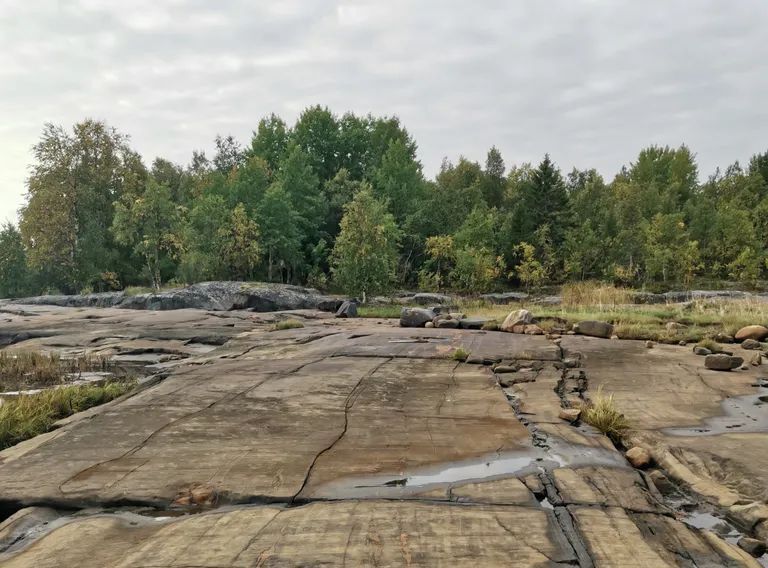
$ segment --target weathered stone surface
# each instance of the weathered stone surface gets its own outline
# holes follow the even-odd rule
[[[648,467],[652,463],[652,458],[649,452],[644,448],[638,446],[634,446],[625,452],[625,456],[632,466],[641,469]]]
[[[109,513],[66,514],[42,530],[36,520],[0,559],[3,566],[139,566],[450,565],[515,566],[576,565],[589,566],[755,566],[755,561],[739,548],[676,520],[656,489],[659,478],[690,479],[684,485],[722,505],[761,535],[766,523],[760,513],[768,483],[768,452],[760,421],[742,420],[731,430],[709,435],[670,433],[675,428],[707,429],[709,418],[722,413],[724,396],[756,395],[759,369],[729,374],[706,370],[692,350],[659,344],[649,351],[640,340],[610,342],[583,336],[562,337],[562,350],[544,337],[455,329],[403,329],[391,320],[339,319],[315,312],[292,312],[306,327],[270,332],[273,322],[289,316],[235,311],[215,314],[194,310],[163,312],[22,306],[0,328],[5,337],[38,330],[6,349],[103,350],[106,354],[155,349],[177,352],[163,367],[168,378],[126,399],[67,419],[58,430],[0,452],[0,503],[7,512],[30,503],[80,507],[108,507]],[[558,418],[561,407],[603,387],[634,426],[630,444],[646,448],[663,471],[641,472],[630,468],[606,437]],[[114,513],[113,505],[155,505],[162,520],[128,512]],[[174,502],[179,509],[207,511],[173,519],[163,510]],[[454,361],[451,354],[460,346],[471,353],[472,364]],[[490,365],[500,361],[519,371],[495,375]],[[522,377],[531,381],[499,388],[497,381]],[[752,501],[757,504],[742,512],[733,506]],[[565,358],[582,367],[570,372]],[[236,505],[274,501],[282,505]]]
[[[553,562],[572,563],[575,559],[566,539],[556,537],[557,525],[551,512],[529,507],[480,505],[469,507],[460,505],[429,503],[406,503],[379,501],[351,502],[313,503],[299,508],[254,507],[222,513],[209,513],[161,522],[98,516],[70,523],[52,532],[37,545],[3,562],[7,568],[79,566],[85,568],[111,566],[118,568],[149,566],[161,568],[176,566],[329,566],[345,564],[349,566],[432,566],[470,563],[487,567],[520,566],[543,566]]]
[[[741,342],[741,348],[749,350],[758,350],[762,349],[762,345],[759,341],[749,338]]]
[[[742,341],[749,339],[760,341],[768,337],[768,328],[761,325],[749,325],[738,330],[734,337],[736,341]]]
[[[460,328],[465,329],[472,329],[477,330],[482,329],[488,320],[481,318],[473,318],[462,318],[459,322]]]
[[[431,309],[419,308],[413,308],[405,307],[401,310],[400,323],[400,327],[423,327],[428,322],[432,322],[436,316],[435,312]]]
[[[413,302],[421,305],[444,304],[449,304],[452,302],[452,298],[448,295],[433,293],[416,293],[409,299]]]
[[[694,354],[701,356],[706,356],[712,354],[711,350],[707,348],[699,346],[695,346],[693,349]]]
[[[435,327],[441,329],[458,329],[460,325],[460,321],[456,319],[449,319],[441,318],[437,317],[433,322]]]
[[[585,320],[577,323],[574,327],[574,331],[578,334],[595,337],[604,338],[610,338],[613,334],[613,325],[607,322],[591,320]]]

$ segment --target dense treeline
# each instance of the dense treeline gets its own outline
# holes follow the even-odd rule
[[[497,148],[490,148],[484,165],[461,158],[455,163],[445,160],[434,180],[426,180],[416,156],[416,143],[397,119],[335,114],[319,106],[306,109],[291,128],[275,114],[261,120],[246,148],[231,137],[217,137],[215,156],[195,152],[185,168],[158,157],[148,168],[124,135],[100,122],[87,120],[68,130],[48,124],[34,150],[26,204],[21,210],[19,226],[6,225],[0,233],[0,296],[16,296],[44,291],[108,290],[139,284],[184,283],[215,279],[254,279],[334,287],[354,294],[375,293],[394,286],[481,291],[520,285],[528,287],[574,279],[605,279],[628,285],[689,285],[697,277],[752,283],[767,275],[768,245],[768,153],[752,157],[746,169],[736,163],[700,184],[694,155],[686,148],[649,147],[607,183],[595,170],[574,170],[564,176],[548,155],[536,166],[525,164],[507,167]]]

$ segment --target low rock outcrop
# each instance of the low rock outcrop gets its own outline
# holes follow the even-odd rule
[[[326,311],[336,311],[342,303],[341,299],[321,294],[317,289],[281,284],[232,282],[228,281],[214,281],[194,284],[187,287],[163,291],[158,293],[148,293],[129,296],[122,292],[112,292],[81,295],[50,295],[11,300],[10,303],[32,305],[52,305],[64,307],[111,307],[144,310],[203,309],[201,310],[224,311],[236,309],[248,309],[258,312],[304,309],[320,309]]]
[[[525,327],[533,322],[533,315],[527,310],[521,309],[510,313],[501,325],[500,330],[504,332],[517,333],[525,333]]]

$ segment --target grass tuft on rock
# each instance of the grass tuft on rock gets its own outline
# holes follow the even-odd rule
[[[0,450],[10,447],[22,441],[50,431],[56,421],[95,406],[108,402],[125,394],[135,387],[137,381],[127,381],[123,382],[109,382],[102,385],[82,385],[57,388],[34,394],[5,399],[0,406]]]
[[[469,356],[470,352],[463,347],[459,347],[452,353],[452,358],[457,361],[463,362],[467,360]]]
[[[705,348],[709,350],[713,353],[718,353],[722,351],[722,346],[713,339],[711,338],[704,338],[696,344],[696,347],[700,347]]]
[[[484,323],[481,328],[482,330],[489,331],[497,331],[500,329],[500,325],[497,320],[493,319],[495,320],[489,320]]]
[[[69,358],[65,358],[56,353],[50,353],[31,351],[2,350],[0,354],[0,391],[23,390],[31,388],[46,387],[65,383],[74,375],[85,372],[102,371],[109,371],[111,367],[109,358],[96,355],[84,354]]]
[[[298,320],[292,319],[282,321],[278,322],[272,327],[272,331],[276,331],[292,329],[303,328],[304,324]]]
[[[620,442],[623,435],[630,427],[630,423],[617,407],[614,400],[613,395],[604,395],[601,387],[598,391],[596,396],[582,414],[583,421],[591,425],[607,436],[615,443]]]
[[[403,306],[397,305],[371,305],[367,306],[358,306],[358,317],[365,318],[398,318],[400,317]]]

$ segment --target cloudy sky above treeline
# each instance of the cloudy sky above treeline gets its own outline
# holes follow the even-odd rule
[[[416,140],[426,175],[433,176],[444,156],[482,161],[492,144],[499,148],[508,164],[539,161],[546,151],[565,170],[594,167],[610,179],[622,165],[630,163],[644,145],[688,145],[697,155],[702,180],[720,167],[768,149],[768,8],[766,0],[646,0],[453,1],[447,0],[327,1],[323,0],[237,1],[179,0],[67,0],[0,0],[0,221],[14,218],[23,201],[32,148],[46,121],[68,126],[85,117],[102,119],[131,137],[132,145],[150,163],[158,155],[186,165],[193,149],[211,150],[215,134],[232,134],[246,144],[260,117],[275,111],[290,123],[308,105],[321,104],[340,114],[346,111],[399,116]]]

